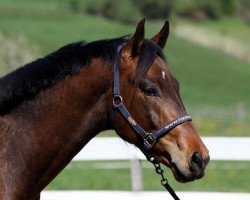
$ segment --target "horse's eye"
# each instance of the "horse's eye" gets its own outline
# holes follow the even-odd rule
[[[149,87],[150,88],[145,88],[144,93],[146,94],[144,95],[151,96],[156,96],[157,92],[155,88]]]

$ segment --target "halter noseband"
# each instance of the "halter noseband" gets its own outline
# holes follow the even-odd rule
[[[121,113],[123,117],[131,126],[137,135],[141,137],[143,139],[144,147],[147,150],[151,149],[155,144],[158,139],[167,134],[168,134],[169,131],[183,123],[192,120],[191,116],[187,115],[184,115],[172,121],[165,126],[157,130],[152,133],[147,133],[134,119],[130,114],[123,103],[123,100],[120,94],[119,87],[119,67],[121,54],[121,50],[124,45],[124,44],[118,46],[114,63],[114,75],[113,96],[113,110],[117,110]]]

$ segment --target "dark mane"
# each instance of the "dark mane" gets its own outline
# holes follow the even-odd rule
[[[0,81],[0,115],[6,114],[24,101],[28,100],[37,95],[39,92],[51,87],[61,80],[67,75],[73,75],[79,73],[81,68],[90,64],[92,58],[96,58],[100,57],[104,59],[104,61],[112,64],[114,61],[116,49],[120,44],[124,43],[127,40],[123,37],[109,40],[102,40],[89,43],[80,42],[69,44],[46,56],[23,66],[1,78]],[[163,58],[163,54],[160,47],[146,40],[143,45],[142,51],[140,52],[138,69],[137,71],[138,77],[146,72],[151,64],[158,55]]]

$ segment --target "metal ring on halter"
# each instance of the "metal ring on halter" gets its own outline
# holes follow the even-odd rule
[[[113,106],[117,107],[118,106],[123,102],[123,100],[121,96],[119,95],[114,95],[113,98]]]

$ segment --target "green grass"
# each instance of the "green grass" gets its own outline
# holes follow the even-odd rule
[[[98,17],[94,17],[86,15],[72,15],[66,12],[61,15],[55,14],[42,16],[23,16],[12,18],[8,16],[1,16],[0,21],[1,27],[1,31],[6,34],[13,32],[20,32],[26,34],[32,41],[37,43],[41,50],[40,53],[44,55],[68,43],[81,40],[85,40],[90,41],[98,39],[107,38],[111,38],[110,33],[112,33],[112,37],[120,36],[125,34],[124,27],[118,24],[113,24],[103,19]],[[95,24],[99,24],[98,27],[93,28]]]
[[[222,34],[226,37],[229,36],[238,40],[241,41],[246,44],[250,44],[250,25],[238,19],[234,18],[221,18],[223,19],[215,20],[211,20],[199,22],[200,21],[193,22],[189,22],[196,26]]]
[[[186,101],[191,103],[194,105],[212,105],[231,106],[236,104],[239,102],[243,102],[247,105],[250,101],[250,95],[247,94],[250,74],[249,64],[214,50],[208,49],[177,38],[172,38],[167,53],[169,59],[170,67],[181,83],[181,89],[182,95]]]
[[[68,4],[66,0],[61,3],[58,1],[38,1],[38,3],[28,0],[22,1],[10,0],[12,1],[0,0],[0,31],[5,34],[16,33],[23,33],[30,39],[32,43],[36,43],[40,49],[40,56],[44,55],[66,44],[74,41],[83,40],[90,41],[105,38],[115,37],[133,33],[135,27],[118,23],[95,16],[91,16],[84,14],[74,14],[67,8]],[[243,102],[244,104],[248,105],[250,101],[250,93],[247,93],[250,74],[249,64],[216,51],[205,48],[177,38],[170,34],[170,38],[166,52],[169,62],[170,67],[181,83],[182,96],[187,104],[196,105],[210,105],[233,106],[239,102]],[[150,37],[159,29],[163,22],[146,22],[146,29],[147,36]]]
[[[131,190],[130,177],[130,171],[129,169],[130,163],[127,161],[114,162],[110,161],[96,162],[86,162],[72,161],[66,168],[46,189],[49,190]],[[200,180],[183,184],[175,181],[172,174],[169,169],[165,169],[165,172],[168,179],[173,188],[178,191],[208,191],[241,192],[250,192],[250,187],[249,182],[250,176],[249,172],[250,166],[250,162],[222,161],[210,161],[206,171],[206,175]],[[164,190],[160,183],[160,177],[155,172],[150,163],[143,161],[143,178],[144,190],[150,191],[151,190]],[[105,168],[117,164],[125,168]]]
[[[13,32],[18,33],[20,32],[26,34],[31,40],[39,45],[41,51],[40,53],[44,55],[58,48],[71,42],[82,40],[90,41],[107,38],[122,36],[133,32],[134,27],[117,23],[102,18],[97,16],[90,16],[83,13],[82,14],[76,13],[72,13],[68,7],[68,1],[64,1],[62,2],[57,0],[53,1],[37,1],[39,2],[29,0],[21,1],[8,1],[0,0],[0,25],[1,23],[0,31],[6,34]]]
[[[167,56],[170,69],[180,82],[181,86],[181,92],[183,99],[188,111],[192,113],[195,108],[206,109],[211,107],[215,107],[221,110],[234,110],[236,106],[240,103],[245,105],[246,114],[243,126],[236,124],[235,126],[236,117],[232,118],[223,117],[219,119],[214,119],[215,116],[211,116],[211,120],[206,116],[200,116],[199,113],[194,113],[198,121],[210,121],[202,127],[198,126],[198,130],[202,131],[202,134],[237,135],[249,135],[250,127],[246,122],[250,119],[249,112],[250,95],[249,90],[250,64],[217,51],[200,46],[179,38],[170,33],[170,37],[165,52]],[[81,40],[91,41],[105,38],[109,38],[121,36],[132,33],[135,29],[135,25],[122,24],[96,16],[92,16],[81,13],[73,13],[69,8],[69,0],[39,1],[24,0],[20,1],[14,0],[0,0],[0,34],[7,36],[12,35],[12,38],[21,34],[25,36],[29,41],[25,47],[19,47],[21,55],[23,48],[29,48],[28,44],[38,47],[37,58],[45,55],[68,43]],[[149,38],[161,28],[163,21],[146,21],[146,34]],[[204,24],[197,24],[197,26],[203,26],[210,28],[223,29],[224,22],[218,23],[214,26],[212,22],[204,22]],[[203,129],[210,126],[212,121],[214,128],[224,120],[223,127],[227,127],[217,133],[218,129]],[[250,28],[241,25],[237,27],[245,33],[232,33],[233,36],[240,36],[236,34],[248,34]],[[1,67],[0,72],[7,73],[6,66]],[[236,127],[240,127],[241,131],[236,131]],[[232,28],[232,27],[227,30],[230,34]],[[10,65],[8,69],[14,69]],[[238,24],[235,21],[231,23]]]

